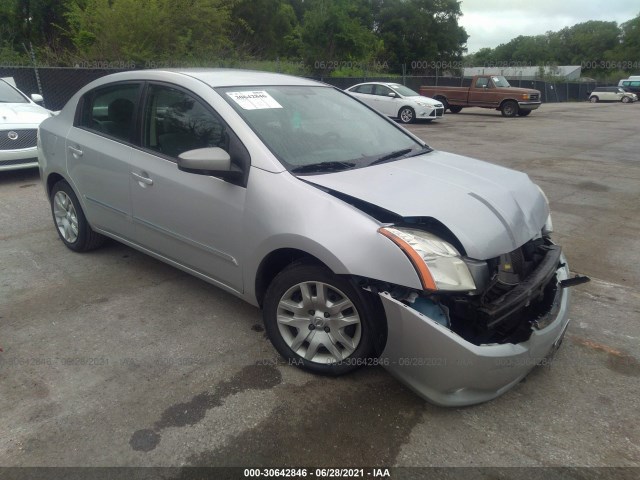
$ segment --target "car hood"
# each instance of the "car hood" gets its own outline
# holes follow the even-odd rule
[[[28,103],[0,103],[0,125],[5,124],[38,124],[42,121],[50,116],[49,111],[40,106]]]
[[[430,217],[436,219],[449,228],[462,244],[469,257],[482,260],[489,259],[514,250],[540,233],[549,215],[548,204],[541,190],[523,173],[485,162],[449,153],[434,151],[423,155],[363,168],[333,173],[301,177],[307,182],[344,194],[380,207],[403,217]]]
[[[418,102],[425,103],[432,106],[438,105],[442,105],[442,102],[435,100],[432,98],[420,95],[419,96],[415,96],[403,97],[405,98],[414,101]]]

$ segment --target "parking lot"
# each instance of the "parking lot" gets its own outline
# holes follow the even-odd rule
[[[366,368],[340,379],[313,376],[281,362],[262,330],[260,312],[232,295],[116,242],[89,254],[74,254],[58,239],[37,171],[2,172],[0,178],[0,466],[344,466],[640,466],[640,431],[637,426],[640,384],[640,105],[582,103],[546,104],[528,117],[508,119],[491,110],[469,109],[430,124],[414,124],[408,128],[437,149],[467,155],[527,172],[546,192],[552,209],[556,241],[564,247],[572,270],[590,276],[593,282],[574,288],[570,327],[562,347],[551,365],[536,368],[523,382],[497,400],[470,408],[444,409],[424,402],[380,368]]]

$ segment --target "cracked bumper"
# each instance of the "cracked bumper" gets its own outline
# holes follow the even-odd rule
[[[473,345],[437,322],[394,299],[386,292],[380,294],[388,322],[388,334],[386,346],[381,356],[382,363],[389,372],[429,402],[443,406],[463,406],[476,404],[496,398],[514,386],[559,346],[569,323],[568,311],[570,294],[569,289],[558,288],[552,307],[547,314],[548,320],[545,327],[538,330],[534,329],[530,338],[525,342],[518,344]],[[557,270],[558,282],[569,277],[568,267],[564,266]]]

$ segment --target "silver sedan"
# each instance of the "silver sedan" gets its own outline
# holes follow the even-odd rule
[[[43,121],[39,134],[39,166],[57,232],[68,248],[80,252],[96,249],[108,237],[140,250],[230,292],[262,309],[267,335],[280,354],[292,364],[316,373],[339,375],[364,365],[381,365],[428,400],[441,405],[466,405],[490,400],[508,390],[558,346],[568,325],[568,295],[569,271],[560,247],[552,243],[549,207],[543,192],[524,174],[476,160],[436,151],[395,123],[334,87],[305,79],[261,72],[222,70],[187,70],[183,71],[136,71],[114,74],[92,82],[74,95],[58,116]]]

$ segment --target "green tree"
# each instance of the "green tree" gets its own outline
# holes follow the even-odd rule
[[[218,57],[231,50],[228,34],[231,24],[229,2],[222,0],[187,0],[179,2],[168,0],[77,0],[70,4],[65,15],[69,25],[67,33],[73,44],[77,58],[83,60],[118,61],[133,61],[140,63],[151,61],[162,62],[177,59],[185,62]]]
[[[425,65],[446,64],[461,59],[463,53],[466,49],[466,43],[468,36],[464,28],[458,25],[458,20],[461,14],[460,2],[456,0],[391,0],[383,2],[376,19],[376,31],[384,43],[384,56],[390,64],[410,64],[418,61]]]
[[[312,0],[309,7],[304,14],[303,21],[299,31],[299,36],[301,44],[301,53],[306,62],[323,70],[327,70],[326,66],[339,66],[346,62],[356,61],[361,62],[367,62],[373,59],[382,46],[373,31],[366,25],[361,16],[362,11],[361,6],[362,1],[338,0]]]
[[[291,40],[298,22],[294,9],[290,3],[283,0],[240,0],[234,5],[232,17],[236,26],[232,40],[237,49],[250,56],[266,59],[274,59],[281,56],[289,56],[295,48],[291,45]]]

